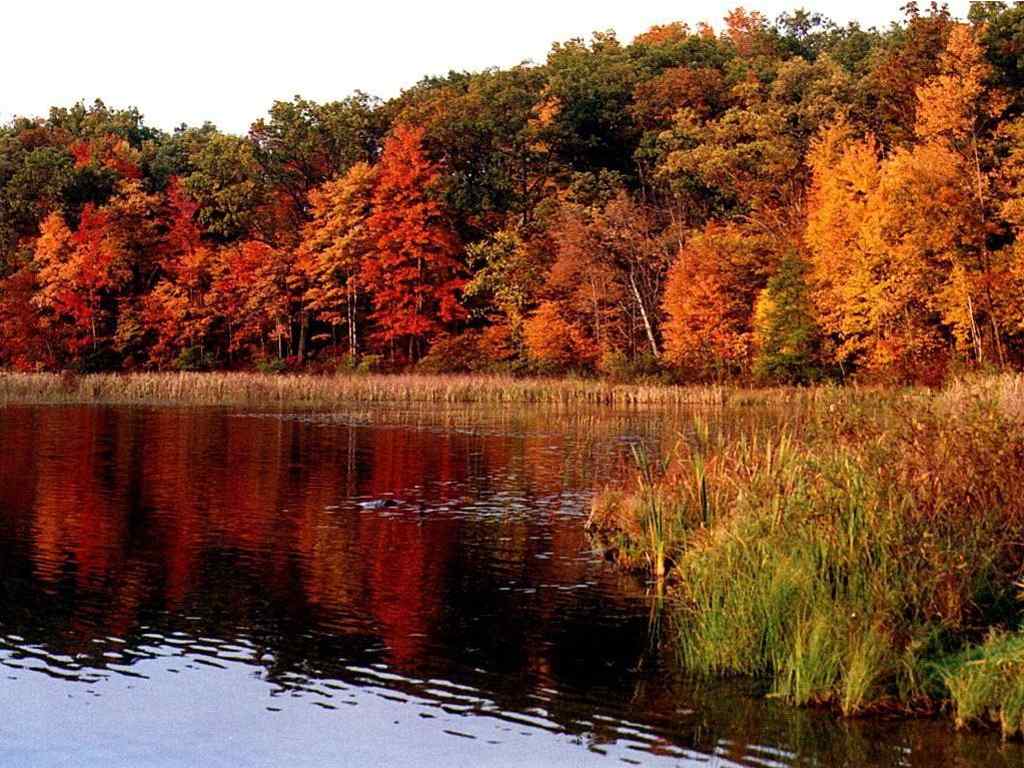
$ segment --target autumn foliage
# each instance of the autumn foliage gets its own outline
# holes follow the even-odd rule
[[[374,250],[363,262],[361,278],[374,299],[372,318],[377,328],[375,339],[390,345],[405,341],[409,359],[415,359],[420,349],[450,324],[464,316],[458,293],[465,283],[459,259],[460,245],[437,202],[430,197],[439,184],[439,171],[424,155],[422,147],[423,130],[400,125],[385,144],[373,197],[373,212],[367,223]]]
[[[809,381],[824,378],[938,382],[955,370],[1024,367],[1024,107],[1017,61],[1024,8],[976,3],[968,20],[955,20],[944,6],[908,4],[904,21],[882,31],[840,26],[803,11],[771,19],[740,8],[729,13],[720,31],[678,23],[655,26],[626,45],[609,32],[555,44],[546,63],[427,79],[386,103],[359,93],[338,102],[280,101],[243,136],[226,135],[209,125],[166,133],[146,126],[138,112],[84,104],[0,126],[0,366],[24,369],[104,370],[385,366],[654,375],[677,380]]]

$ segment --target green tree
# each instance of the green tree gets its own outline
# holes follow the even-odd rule
[[[806,384],[818,380],[822,374],[820,355],[821,338],[807,281],[809,268],[805,260],[795,251],[791,251],[783,259],[776,274],[770,279],[756,301],[754,309],[754,346],[756,350],[753,366],[753,374],[762,381],[785,384]]]

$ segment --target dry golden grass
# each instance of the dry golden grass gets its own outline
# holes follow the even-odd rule
[[[356,402],[604,405],[717,405],[727,402],[728,389],[720,386],[682,387],[677,386],[612,384],[590,380],[533,379],[476,375],[271,375],[248,373],[163,373],[71,375],[0,373],[0,403],[82,403],[283,406],[325,406]]]
[[[655,383],[624,384],[590,379],[520,378],[500,375],[394,374],[279,375],[255,373],[171,373],[93,374],[20,373],[0,371],[0,404],[62,404],[81,403],[211,405],[294,407],[324,407],[348,403],[375,403],[522,404],[626,406],[691,406],[822,405],[841,399],[922,395],[923,390],[840,386],[749,388],[725,385],[696,385],[680,386]],[[952,383],[944,390],[951,402],[960,403],[966,393],[976,394],[982,389],[1011,409],[1024,410],[1024,375],[1005,375]]]

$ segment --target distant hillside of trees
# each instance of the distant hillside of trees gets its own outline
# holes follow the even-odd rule
[[[78,104],[0,126],[0,366],[24,370],[421,368],[434,371],[597,372],[616,377],[663,376],[682,381],[730,380],[791,383],[836,379],[936,382],[956,370],[1024,366],[1024,5],[974,2],[968,20],[956,20],[944,5],[908,3],[902,20],[882,30],[838,25],[803,10],[773,20],[739,8],[718,29],[677,23],[653,27],[627,44],[610,32],[554,44],[545,63],[428,78],[387,102],[359,92],[337,102],[277,101],[245,136],[226,135],[210,124],[165,132],[146,126],[138,110]]]

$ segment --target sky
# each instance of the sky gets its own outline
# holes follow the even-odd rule
[[[209,120],[227,132],[242,133],[277,100],[300,95],[319,101],[339,100],[357,89],[388,99],[430,74],[513,65],[525,60],[543,61],[553,41],[588,36],[595,30],[614,29],[624,42],[656,23],[709,21],[717,29],[724,14],[741,0],[514,0],[498,3],[479,0],[332,2],[328,0],[178,0],[160,3],[143,0],[37,0],[8,4],[3,11],[4,41],[0,51],[0,123],[19,115],[45,115],[51,106],[101,98],[111,107],[138,106],[147,124],[169,130],[184,122],[195,126]],[[899,17],[903,0],[815,0],[750,0],[744,5],[771,18],[802,5],[844,23],[853,19],[865,26],[882,26]],[[951,0],[951,11],[964,18],[969,0]]]

